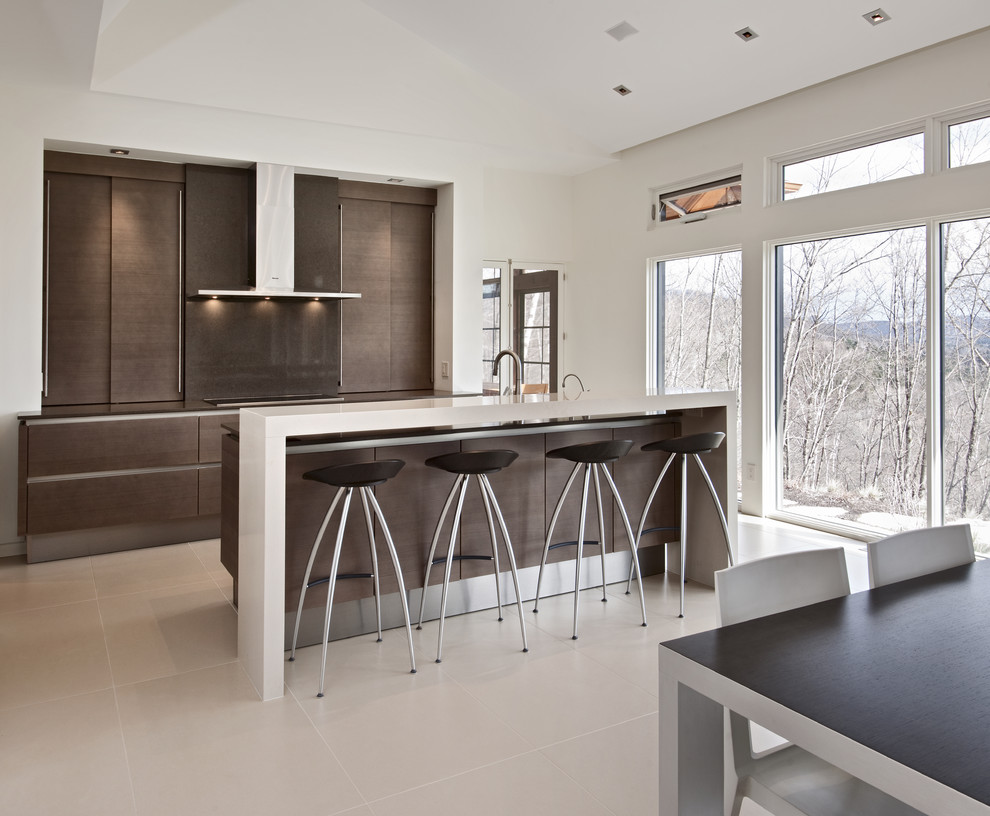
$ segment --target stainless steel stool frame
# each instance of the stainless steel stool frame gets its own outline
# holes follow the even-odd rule
[[[655,482],[644,507],[637,533],[637,545],[643,535],[647,516],[660,485],[675,457],[682,456],[681,480],[681,523],[679,535],[680,541],[680,598],[679,617],[684,618],[685,573],[686,569],[687,485],[687,474],[688,456],[693,457],[709,491],[719,516],[725,539],[729,566],[733,566],[733,558],[729,541],[729,534],[726,516],[719,501],[712,481],[700,457],[699,452],[688,451],[671,451]],[[626,592],[629,594],[634,571],[630,569]],[[722,442],[723,433],[714,445],[701,451],[707,452]],[[677,437],[666,442],[675,442],[689,437]],[[649,446],[643,446],[645,451]]]
[[[371,514],[372,509],[381,526],[396,573],[405,622],[412,674],[416,672],[411,626],[405,587],[394,543],[383,514],[371,488],[366,486],[356,487],[340,486],[337,490],[322,523],[311,551],[303,581],[294,627],[292,646],[289,660],[294,661],[301,616],[313,566],[322,540],[331,518],[342,496],[344,500],[336,538],[328,587],[322,644],[320,683],[318,697],[324,697],[326,663],[332,604],[343,538],[353,491],[357,489],[361,498],[372,557],[372,562],[378,630],[378,641],[382,641],[380,594],[377,557],[374,532]]]
[[[499,622],[503,620],[502,610],[497,539],[493,515],[497,517],[509,563],[518,611],[524,652],[528,652],[528,647],[520,588],[515,558],[506,524],[486,473],[458,473],[448,495],[436,526],[427,561],[422,593],[418,629],[422,629],[429,579],[442,527],[456,494],[457,503],[452,523],[446,558],[436,560],[446,562],[442,589],[436,664],[442,661],[442,648],[447,597],[452,561],[465,558],[482,558],[487,560],[487,556],[453,556],[458,526],[461,517],[464,501],[471,475],[476,475],[484,506],[490,534]]]
[[[604,567],[604,523],[599,472],[603,473],[619,509],[631,548],[632,558],[631,568],[638,578],[643,621],[642,626],[647,626],[645,601],[639,567],[637,539],[633,537],[631,525],[616,485],[605,464],[598,462],[590,463],[576,462],[556,504],[549,527],[543,550],[538,578],[536,595],[533,613],[538,612],[541,585],[554,529],[565,500],[575,480],[580,469],[584,470],[581,511],[580,515],[575,564],[574,609],[572,639],[576,640],[578,636],[580,579],[589,486],[592,472],[594,474],[594,488],[598,513],[603,582],[602,587],[603,601],[608,601],[605,596]]]

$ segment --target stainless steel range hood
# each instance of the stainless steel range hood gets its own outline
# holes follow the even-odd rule
[[[320,291],[297,291],[294,287],[294,167],[259,162],[256,166],[257,203],[256,210],[256,284],[252,287],[225,289],[200,289],[197,293],[200,297],[269,299],[274,298],[334,299],[361,298],[360,293]]]

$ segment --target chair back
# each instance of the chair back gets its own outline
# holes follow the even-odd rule
[[[877,587],[973,562],[975,557],[971,531],[968,524],[954,525],[914,530],[896,534],[867,544],[870,587]]]
[[[544,394],[549,393],[549,385],[545,383],[525,383],[521,385],[520,394]]]
[[[715,572],[715,583],[718,625],[725,626],[850,594],[850,590],[844,550],[841,546],[781,554],[746,562]]]

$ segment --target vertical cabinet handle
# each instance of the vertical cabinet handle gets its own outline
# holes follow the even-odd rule
[[[183,390],[183,312],[184,302],[183,279],[184,238],[183,223],[183,190],[179,188],[178,195],[178,317],[178,394],[182,396]]]
[[[44,283],[45,293],[43,339],[44,346],[43,369],[43,397],[47,397],[49,388],[49,336],[50,314],[50,234],[51,180],[46,178],[45,187],[45,223],[44,250],[45,254],[44,261],[45,272]]]
[[[340,291],[342,294],[344,290],[343,239],[343,204],[338,205],[339,216],[338,220],[339,242],[339,267]],[[341,387],[343,382],[343,316],[342,299],[338,299],[339,354],[338,387]]]

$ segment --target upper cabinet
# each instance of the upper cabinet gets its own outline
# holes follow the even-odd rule
[[[295,289],[302,291],[340,291],[340,276],[341,224],[338,192],[339,184],[337,178],[300,174],[294,176],[294,243]]]
[[[435,190],[347,181],[339,182],[342,217],[341,281],[344,289],[361,292],[361,299],[343,304],[341,314],[342,327],[340,391],[346,393],[431,389],[432,385],[433,328],[433,256]]]
[[[65,173],[45,173],[45,209],[43,265],[43,405],[102,403],[109,402],[110,386],[109,348],[110,338],[111,178]]]
[[[182,397],[182,330],[181,245],[183,166],[46,152],[43,278],[43,405],[62,405],[175,400]]]
[[[226,289],[250,286],[254,279],[255,243],[255,173],[249,169],[190,164],[186,166],[186,219],[185,224],[186,294],[193,297],[201,289]]]

